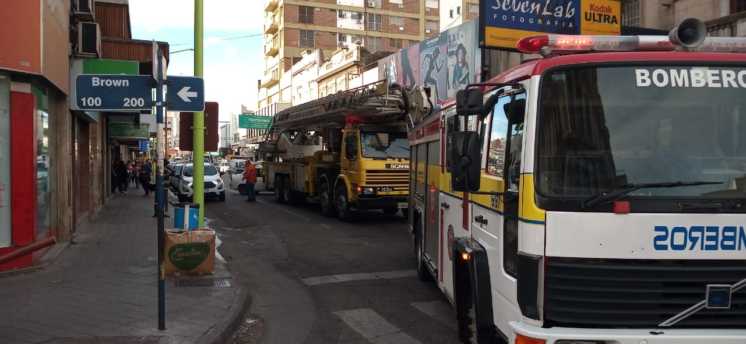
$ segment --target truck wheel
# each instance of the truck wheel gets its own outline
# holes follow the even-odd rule
[[[287,177],[287,176],[283,178],[282,191],[282,195],[284,200],[289,204],[296,204],[297,200],[291,188],[289,177]]]
[[[284,197],[284,179],[283,177],[278,175],[279,176],[275,176],[274,191],[274,197],[276,202],[281,203],[285,203],[286,199]]]
[[[335,195],[337,215],[340,220],[345,221],[350,221],[353,216],[350,206],[348,197],[345,185],[343,183],[337,186],[336,195]]]
[[[416,267],[417,275],[419,280],[423,282],[428,282],[432,281],[432,277],[429,271],[425,265],[424,254],[424,249],[421,231],[418,229],[416,232],[414,241],[415,243]]]
[[[383,209],[384,214],[389,215],[395,215],[398,211],[399,209],[396,207],[388,207]]]
[[[325,216],[330,216],[330,217],[335,215],[334,211],[334,207],[330,193],[329,187],[327,182],[322,182],[320,185],[320,190],[319,197],[320,201],[321,213]]]

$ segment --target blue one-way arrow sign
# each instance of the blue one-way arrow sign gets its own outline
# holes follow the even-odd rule
[[[152,89],[154,85],[151,77],[147,75],[79,75],[76,82],[77,102],[79,108],[84,110],[115,111],[131,110],[133,111],[148,110],[152,108]]]
[[[203,79],[195,77],[186,77],[168,76],[166,80],[168,86],[168,90],[166,100],[166,106],[168,110],[177,111],[198,112],[204,110],[204,83]]]

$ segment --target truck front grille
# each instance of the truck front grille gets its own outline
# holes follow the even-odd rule
[[[408,191],[409,185],[409,170],[366,170],[365,181],[365,186],[388,186],[392,187],[393,191]]]
[[[593,328],[655,328],[662,322],[705,299],[707,284],[733,284],[746,278],[746,260],[663,260],[620,260],[561,258],[548,257],[545,274],[545,298],[544,313],[546,326]],[[732,295],[732,308],[725,310],[715,310],[705,309],[678,323],[671,328],[746,328],[746,288]]]

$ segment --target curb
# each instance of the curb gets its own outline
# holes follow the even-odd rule
[[[242,323],[248,312],[252,300],[246,287],[241,287],[242,289],[239,299],[240,306],[235,308],[231,314],[228,323],[214,339],[208,342],[212,344],[222,344],[227,343],[234,333]]]

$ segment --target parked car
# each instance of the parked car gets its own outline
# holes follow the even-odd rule
[[[213,165],[209,163],[204,163],[204,194],[206,198],[214,198],[225,202],[225,191],[223,181],[217,168]],[[175,191],[181,203],[192,199],[193,193],[193,164],[186,164],[181,167],[179,180]]]
[[[234,159],[229,162],[228,179],[229,187],[233,189],[237,189],[238,185],[242,183],[244,170],[245,160],[241,159]]]
[[[176,192],[178,187],[180,178],[181,176],[181,171],[184,165],[183,163],[173,163],[169,165],[170,172],[168,176],[168,180],[169,186],[174,190],[172,191]]]

